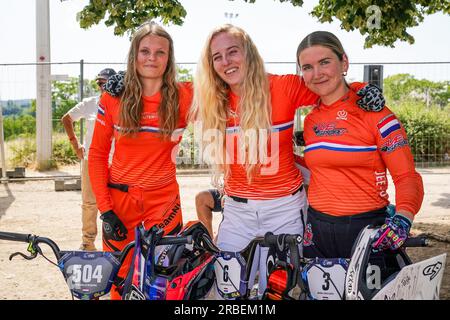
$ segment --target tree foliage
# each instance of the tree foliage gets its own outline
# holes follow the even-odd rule
[[[52,81],[52,108],[53,128],[60,128],[61,126],[60,120],[64,115],[68,111],[78,103],[79,95],[79,79],[76,77],[72,77],[67,81]],[[90,80],[84,79],[83,83],[83,87],[84,97],[94,96],[100,94],[95,80]]]
[[[341,21],[341,28],[347,31],[358,30],[365,38],[365,47],[371,48],[374,44],[393,47],[396,40],[405,41],[412,44],[414,40],[413,36],[408,33],[407,29],[418,25],[423,21],[424,16],[439,12],[450,15],[450,0],[416,0],[412,1],[396,0],[391,1],[379,0],[319,0],[319,3],[315,6],[310,14],[315,17],[322,23],[337,20]],[[81,27],[86,29],[105,20],[105,26],[114,26],[114,35],[130,34],[141,24],[152,19],[160,19],[165,24],[171,24],[182,25],[186,14],[184,7],[177,0],[107,0],[91,0],[89,4],[76,15]],[[289,2],[295,6],[302,7],[304,0],[277,0],[281,2]],[[257,0],[243,0],[249,3],[255,3]]]
[[[406,31],[408,28],[417,26],[424,20],[424,16],[439,12],[446,14],[450,14],[450,2],[445,0],[416,0],[412,1],[396,0],[391,1],[377,0],[362,0],[358,1],[346,0],[320,0],[318,5],[314,8],[311,14],[319,19],[320,22],[332,22],[335,18],[341,21],[341,28],[347,31],[359,30],[361,34],[366,36],[365,41],[365,47],[371,47],[374,45],[380,45],[393,47],[396,40],[406,41],[411,44],[414,43],[414,37]]]
[[[405,128],[412,151],[416,162],[437,162],[442,163],[445,159],[445,154],[449,152],[448,147],[448,142],[450,138],[450,81],[435,82],[423,79],[415,79],[414,75],[406,74],[398,74],[387,77],[384,81],[384,95],[389,106],[396,114]]]
[[[437,106],[443,109],[450,104],[450,81],[435,82],[424,79],[416,79],[413,75],[407,74],[398,74],[387,77],[384,81],[384,94],[388,102],[397,104],[406,101],[414,101],[421,102],[425,107]]]
[[[80,27],[86,29],[95,24],[100,23],[104,18],[106,26],[114,26],[114,35],[124,35],[127,31],[130,35],[134,29],[135,29],[148,20],[157,19],[161,19],[164,24],[173,23],[177,25],[182,25],[186,12],[183,6],[177,0],[136,0],[132,1],[128,0],[91,0],[89,4],[80,12],[77,15],[77,19],[80,23]],[[107,12],[109,17],[105,17]]]

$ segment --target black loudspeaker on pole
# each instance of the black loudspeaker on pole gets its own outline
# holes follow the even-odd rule
[[[364,65],[364,77],[363,81],[366,82],[377,85],[379,88],[383,89],[383,65]]]

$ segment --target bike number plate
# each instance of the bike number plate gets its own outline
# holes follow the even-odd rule
[[[346,273],[348,268],[348,262],[344,259],[327,259],[317,258],[314,262],[307,265],[302,272],[303,281],[306,282],[308,289],[309,287],[310,298],[316,300],[343,300]]]
[[[88,300],[96,298],[106,294],[110,291],[112,285],[120,266],[119,260],[109,252],[96,252],[74,251],[62,252],[62,256],[58,263],[61,270],[65,278],[70,290],[77,299]]]
[[[225,299],[232,299],[240,297],[244,293],[246,289],[243,283],[241,287],[241,281],[243,274],[244,270],[244,266],[240,262],[235,252],[222,252],[216,259],[214,264],[216,279],[216,283],[219,294]]]

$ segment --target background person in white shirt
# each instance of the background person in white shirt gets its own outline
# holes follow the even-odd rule
[[[86,98],[81,102],[76,105],[63,116],[61,120],[63,124],[72,146],[82,163],[81,172],[82,213],[82,243],[79,249],[89,251],[96,251],[95,242],[97,234],[97,206],[95,196],[92,190],[88,170],[88,154],[94,130],[97,113],[97,108],[100,96],[104,93],[104,85],[109,77],[117,73],[112,68],[107,68],[100,71],[95,81],[98,85],[101,93],[97,96]],[[74,131],[73,122],[84,118],[86,121],[86,134],[83,146],[79,142]]]

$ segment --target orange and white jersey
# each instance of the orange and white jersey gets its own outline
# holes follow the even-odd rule
[[[121,136],[119,124],[120,104],[120,99],[104,94],[99,102],[97,119],[89,155],[89,171],[91,184],[97,200],[97,206],[102,213],[113,208],[107,184],[109,182],[138,186],[147,190],[156,189],[176,182],[176,167],[175,160],[178,149],[177,145],[181,139],[186,124],[186,116],[192,101],[192,88],[191,83],[179,83],[179,118],[177,128],[171,138],[163,140],[160,135],[158,109],[161,99],[161,93],[148,97],[143,97],[143,109],[140,129],[138,133],[132,136]],[[108,157],[112,138],[115,138],[115,150],[111,165],[108,168]]]
[[[248,182],[245,166],[239,153],[240,146],[238,138],[239,134],[239,110],[238,105],[239,97],[230,92],[230,109],[238,116],[228,119],[226,132],[227,146],[227,152],[231,160],[230,171],[225,180],[225,194],[257,200],[275,199],[291,194],[297,190],[302,184],[302,177],[294,162],[292,136],[293,132],[295,111],[299,106],[307,106],[315,104],[319,97],[307,89],[302,78],[296,75],[269,75],[272,110],[272,129],[267,148],[270,162],[257,168],[252,180]]]
[[[304,152],[306,164],[311,172],[311,179],[308,191],[308,201],[313,208],[321,212],[336,216],[346,216],[378,209],[389,204],[387,191],[388,183],[386,172],[386,167],[392,176],[396,191],[396,197],[395,202],[397,210],[405,210],[415,214],[419,211],[423,198],[423,183],[420,175],[416,172],[412,155],[404,128],[394,114],[386,107],[380,112],[368,112],[359,108],[356,103],[358,96],[350,90],[345,96],[333,104],[328,106],[322,104],[312,110],[307,116],[304,123],[304,136],[306,144]]]

